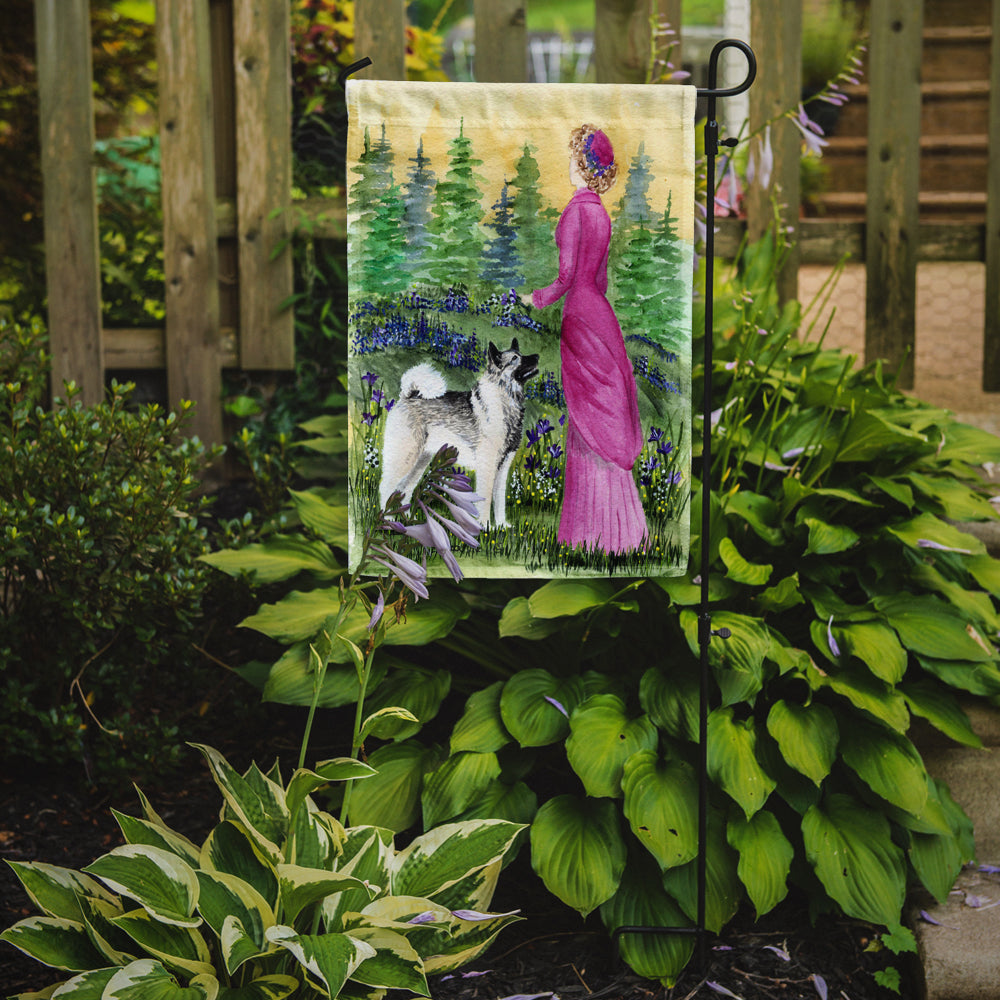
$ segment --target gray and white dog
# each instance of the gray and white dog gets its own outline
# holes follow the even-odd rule
[[[507,350],[500,351],[491,341],[489,345],[486,371],[470,391],[449,391],[441,373],[429,363],[421,363],[403,372],[397,402],[387,415],[384,431],[380,499],[383,509],[393,492],[400,491],[406,504],[429,463],[442,446],[450,445],[458,449],[457,465],[475,474],[475,489],[484,499],[480,506],[480,523],[506,525],[505,507],[507,476],[521,438],[524,413],[524,383],[538,372],[538,355],[521,355],[516,337]]]

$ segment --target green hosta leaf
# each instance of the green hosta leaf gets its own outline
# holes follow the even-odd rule
[[[976,748],[983,746],[982,741],[973,729],[969,718],[950,690],[930,680],[904,682],[900,689],[911,712],[925,719],[950,738],[963,745]]]
[[[606,928],[612,934],[618,927],[650,926],[683,927],[691,924],[678,905],[662,888],[655,866],[638,856],[629,860],[618,889],[612,897],[600,906],[600,914]],[[691,957],[694,946],[694,935],[625,933],[620,938],[620,955],[638,975],[657,980],[670,988]]]
[[[954,521],[994,520],[996,514],[989,501],[968,486],[951,477],[943,476],[927,476],[917,473],[909,473],[906,477],[917,489],[923,495],[939,505],[944,517]]]
[[[699,729],[699,697],[700,689],[698,675],[689,661],[672,663],[669,674],[660,668],[651,666],[643,675],[640,682],[639,695],[640,705],[657,726],[676,739],[697,741]]]
[[[386,720],[381,724],[379,736],[384,739],[392,738],[398,741],[409,738],[418,732],[422,725],[435,717],[444,698],[450,689],[452,675],[447,671],[412,667],[394,671],[377,687],[366,702],[366,708],[373,712],[387,708],[401,708],[410,712],[417,721],[395,720]]]
[[[731,634],[727,639],[715,635],[709,644],[708,657],[723,695],[723,704],[728,705],[752,700],[763,684],[763,664],[771,645],[770,634],[762,622],[749,616],[727,612],[717,612],[712,615],[712,630],[729,629]],[[698,617],[694,612],[684,610],[681,614],[680,620],[692,654],[699,658]]]
[[[205,745],[191,744],[203,753],[209,764],[214,779],[228,806],[249,832],[268,859],[275,863],[280,856],[279,846],[287,831],[288,816],[284,791],[280,786],[266,778],[256,784],[237,773],[217,751]]]
[[[74,870],[38,862],[7,861],[36,907],[48,916],[59,917],[78,922],[84,917],[78,897],[89,896],[113,903],[116,899],[95,879]]]
[[[326,543],[308,540],[298,536],[272,535],[264,543],[252,543],[237,549],[223,550],[200,556],[201,560],[232,576],[249,575],[255,584],[267,584],[289,579],[299,573],[306,572],[321,580],[330,580],[344,570]]]
[[[529,609],[534,618],[547,619],[576,615],[607,603],[617,591],[616,586],[610,581],[598,579],[592,580],[552,580],[538,588],[528,599]]]
[[[617,892],[625,866],[626,850],[620,831],[616,805],[612,801],[562,795],[547,800],[538,811],[530,833],[532,866],[552,893],[585,916]]]
[[[477,799],[456,818],[460,820],[495,818],[502,819],[515,823],[527,825],[531,823],[537,811],[538,806],[536,794],[523,782],[519,781],[510,785],[501,780],[496,780],[484,789]]]
[[[84,922],[92,942],[106,959],[104,963],[122,967],[137,957],[134,942],[113,923],[114,919],[122,915],[124,910],[120,902],[110,903],[104,900],[89,896],[85,896],[80,899]]]
[[[826,687],[899,732],[905,732],[909,724],[909,714],[902,696],[899,692],[871,675],[869,671],[850,667],[843,667],[826,676],[814,667],[806,675],[813,688]]]
[[[535,618],[531,612],[527,597],[516,597],[509,601],[502,612],[499,623],[499,638],[514,637],[537,640],[543,639],[563,629],[564,623],[556,619]]]
[[[841,742],[840,752],[845,762],[878,795],[907,812],[919,815],[927,799],[927,775],[920,756],[909,739],[900,734],[855,718],[850,723],[850,736]]]
[[[336,505],[329,503],[318,492],[289,490],[293,505],[303,524],[316,534],[325,542],[346,550],[348,543],[348,508],[345,504]]]
[[[112,923],[123,931],[148,953],[161,961],[170,968],[183,971],[187,975],[212,974],[211,956],[204,938],[198,931],[191,928],[162,923],[140,908],[113,918]]]
[[[904,483],[890,478],[869,475],[864,477],[876,487],[900,504],[911,510],[914,504],[913,490]]]
[[[1000,695],[1000,669],[992,663],[980,662],[939,660],[931,657],[918,656],[917,660],[923,669],[949,686],[963,690],[975,695],[988,696]]]
[[[733,708],[713,709],[708,718],[708,771],[710,778],[739,804],[748,818],[761,808],[776,784],[758,763],[756,753],[757,738],[753,718],[738,722],[733,717]]]
[[[891,685],[897,684],[906,672],[907,654],[893,630],[877,622],[860,622],[833,627],[833,633],[843,652],[855,656],[867,665],[873,675]]]
[[[336,863],[345,835],[344,829],[334,817],[318,809],[311,800],[307,800],[304,807],[297,812],[284,851],[286,862],[306,867],[327,869],[338,867]]]
[[[368,890],[362,881],[352,876],[338,872],[321,870],[280,863],[277,867],[283,912],[284,918],[294,921],[304,908],[329,896],[350,889]],[[375,895],[372,890],[370,896]]]
[[[1000,448],[996,435],[983,429],[954,421],[949,421],[943,435],[944,440],[936,456],[940,462],[958,461],[977,466],[987,461],[994,462],[1000,461]]]
[[[660,760],[653,750],[645,750],[635,754],[626,761],[622,781],[624,796],[624,813],[635,836],[657,861],[662,870],[688,863],[698,852],[697,782],[690,766],[678,760]]]
[[[785,836],[774,814],[762,809],[749,820],[736,816],[727,826],[727,841],[739,854],[737,872],[755,908],[758,919],[779,903],[788,894],[787,880],[795,850]]]
[[[7,942],[47,966],[68,971],[81,971],[103,966],[106,960],[96,951],[82,923],[64,918],[35,916],[20,921],[0,933],[0,940]]]
[[[802,520],[808,528],[808,542],[805,554],[828,555],[842,552],[852,547],[858,540],[860,535],[848,526],[831,524],[815,518],[807,517]]]
[[[735,913],[744,895],[743,887],[737,875],[737,855],[727,844],[725,823],[721,814],[712,811],[708,817],[706,856],[706,890],[705,927],[717,934]],[[698,900],[698,859],[663,873],[662,880],[665,889],[679,904],[686,915],[692,920],[697,920]]]
[[[171,852],[158,848],[140,844],[117,847],[83,870],[100,878],[111,890],[136,901],[153,917],[164,923],[184,927],[197,927],[202,919],[194,914],[199,892],[198,880],[191,866]]]
[[[932,591],[938,594],[968,619],[982,627],[989,633],[995,635],[1000,631],[1000,615],[998,615],[991,595],[982,591],[970,589],[966,586],[948,579],[933,566],[926,562],[914,567],[911,573],[911,581],[919,586],[912,588]]]
[[[929,513],[923,513],[907,521],[887,526],[886,530],[910,547],[916,549],[924,548],[922,542],[977,555],[985,554],[985,546],[983,542]]]
[[[510,848],[522,826],[501,820],[477,820],[443,825],[419,836],[394,858],[392,877],[392,893],[419,896],[433,899],[451,886],[475,872],[499,862]]]
[[[291,645],[271,667],[263,685],[262,700],[281,704],[310,706],[315,696],[316,676],[311,663],[309,642],[301,642]],[[357,674],[353,666],[340,666],[331,663],[324,674],[316,707],[333,708],[356,702],[360,691]],[[375,689],[385,676],[388,658],[380,655],[374,661],[369,682],[369,689]],[[341,643],[334,648],[334,656],[340,655],[344,648]]]
[[[726,514],[738,517],[747,523],[758,536],[770,546],[777,547],[782,544],[784,537],[779,507],[772,498],[742,489],[726,499]]]
[[[809,778],[818,786],[829,773],[836,757],[839,733],[834,713],[827,707],[817,702],[804,706],[778,699],[773,705],[767,718],[767,729],[778,744],[783,758],[792,767]]]
[[[945,903],[965,860],[958,838],[953,834],[933,834],[914,832],[910,834],[909,859],[925,888],[932,894],[939,903]]]
[[[893,423],[869,410],[865,410],[858,413],[853,419],[841,442],[836,458],[836,462],[863,462],[878,458],[891,448],[925,444],[927,439],[920,434]]]
[[[964,564],[966,568],[972,575],[978,584],[995,597],[1000,597],[1000,560],[988,555],[981,555],[965,559]]]
[[[403,935],[385,928],[360,926],[351,930],[351,935],[354,939],[364,941],[375,949],[375,955],[365,960],[351,975],[352,980],[369,986],[387,989],[403,989],[422,996],[430,996],[421,957]]]
[[[117,971],[109,981],[102,996],[102,1000],[216,1000],[219,993],[219,982],[210,974],[198,975],[185,987],[180,986],[175,978],[157,960],[141,959]]]
[[[615,695],[593,695],[575,709],[570,720],[571,735],[566,742],[566,753],[570,765],[581,780],[588,796],[620,798],[623,766],[628,758],[638,750],[654,750],[658,741],[658,731],[647,715],[631,720],[626,715],[624,702]]]
[[[237,987],[225,987],[219,992],[218,1000],[284,1000],[292,995],[300,984],[299,980],[287,975],[274,974],[260,977],[243,986]]]
[[[686,576],[662,577],[652,578],[652,582],[666,592],[673,604],[683,607],[699,604],[701,599],[701,584],[693,582],[691,578]],[[737,584],[722,574],[710,574],[708,580],[709,600],[713,602],[724,600],[736,593],[739,588]]]
[[[757,606],[763,613],[771,612],[776,613],[784,611],[803,603],[805,600],[800,591],[799,576],[797,572],[789,576],[785,577],[775,585],[764,590],[754,598]]]
[[[225,944],[224,927],[228,920],[238,921],[239,940],[249,939],[252,949],[250,955],[240,955],[234,960],[234,948],[224,948],[228,972],[232,975],[243,961],[260,953],[265,950],[264,930],[275,923],[275,917],[270,905],[251,885],[233,876],[222,873],[199,871],[198,876],[200,886],[199,911],[215,933]],[[229,938],[235,933],[230,929]]]
[[[113,814],[127,842],[131,844],[143,844],[155,847],[171,852],[192,866],[197,865],[200,851],[188,838],[158,823],[129,816],[112,809]]]
[[[211,832],[202,847],[199,868],[211,872],[220,872],[234,876],[249,884],[273,907],[277,905],[277,876],[271,863],[256,845],[243,825],[230,821],[223,821]]]
[[[376,951],[370,944],[342,933],[334,933],[319,935],[298,935],[291,926],[278,925],[267,930],[267,937],[270,942],[289,951],[309,974],[326,989],[331,997],[337,996],[344,985],[363,961],[375,957]]]
[[[501,770],[495,753],[462,752],[451,756],[436,770],[426,776],[421,799],[425,829],[456,817],[471,805],[500,774]]]
[[[569,716],[584,697],[583,683],[579,677],[560,679],[541,669],[529,669],[517,673],[505,683],[500,700],[501,716],[505,727],[522,746],[544,746],[563,739],[569,731]]]
[[[983,662],[997,658],[995,652],[982,635],[957,612],[933,596],[884,595],[874,598],[875,607],[885,615],[889,623],[897,632],[904,646],[921,655],[946,660],[968,660],[974,662]]]
[[[503,681],[498,681],[468,697],[463,715],[455,725],[451,736],[450,747],[452,754],[461,751],[494,752],[509,743],[512,738],[502,723],[500,707],[500,697],[503,687]]]
[[[822,803],[810,808],[803,819],[802,828],[807,858],[828,893],[848,916],[878,924],[891,926],[899,923],[905,892],[905,867],[901,850],[892,842],[889,823],[882,814],[843,794],[832,794]]]
[[[378,772],[375,776],[360,783],[352,789],[350,804],[350,818],[352,825],[370,825],[400,832],[413,825],[420,816],[420,797],[425,773],[437,765],[439,757],[437,752],[414,741],[406,741],[381,747],[369,756],[369,763]]]
[[[727,537],[720,539],[719,548],[719,554],[728,570],[727,576],[735,582],[751,586],[762,586],[767,583],[773,570],[773,564],[754,564],[749,562],[741,555],[733,542]]]

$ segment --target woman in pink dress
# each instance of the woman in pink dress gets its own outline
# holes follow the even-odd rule
[[[567,433],[565,483],[558,538],[561,543],[614,553],[638,548],[648,537],[646,520],[632,471],[643,445],[635,379],[617,318],[606,296],[608,284],[607,273],[611,223],[599,196],[611,188],[618,174],[612,147],[605,133],[586,123],[573,131],[570,140],[570,180],[577,189],[558,222],[555,238],[559,253],[559,277],[550,285],[521,297],[539,309],[564,298],[561,329],[561,375],[567,407]]]

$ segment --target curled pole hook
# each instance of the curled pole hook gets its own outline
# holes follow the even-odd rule
[[[736,96],[748,90],[755,80],[757,69],[756,56],[748,43],[738,39],[723,39],[716,43],[710,54],[708,72],[708,88],[699,88],[697,92],[699,97],[706,97],[712,100],[719,97]],[[742,83],[734,87],[717,88],[718,62],[722,52],[728,48],[735,48],[743,52],[746,58],[748,65],[747,75]]]
[[[345,67],[338,73],[337,82],[342,90],[346,90],[346,82],[348,77],[366,67],[373,64],[372,59],[366,56],[361,59]]]

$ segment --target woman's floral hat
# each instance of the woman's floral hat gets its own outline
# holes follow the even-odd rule
[[[603,176],[614,163],[614,157],[613,148],[610,141],[604,132],[600,130],[596,130],[588,135],[584,143],[584,154],[589,171],[596,176]]]

